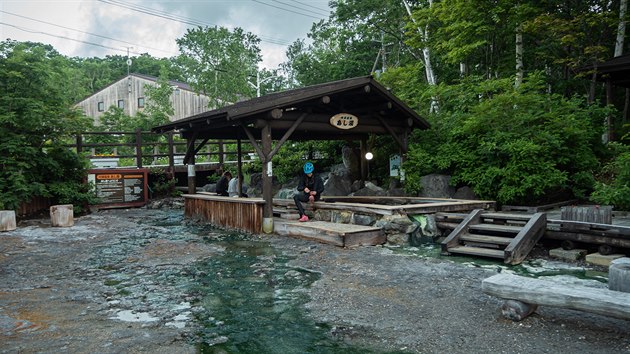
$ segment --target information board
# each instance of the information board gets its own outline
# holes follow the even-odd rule
[[[147,203],[148,197],[148,169],[94,169],[88,171],[88,182],[92,184],[96,196],[99,200],[97,207],[114,206],[118,207],[131,206],[141,206]]]

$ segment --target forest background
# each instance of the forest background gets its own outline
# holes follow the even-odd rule
[[[89,131],[133,131],[166,123],[171,112],[169,79],[189,83],[196,92],[210,96],[212,107],[257,95],[255,82],[259,82],[261,94],[371,74],[432,124],[430,131],[414,131],[403,167],[406,173],[405,190],[412,195],[420,192],[420,177],[430,173],[450,174],[453,186],[469,185],[478,197],[505,204],[532,205],[577,198],[583,201],[612,205],[618,210],[630,210],[629,90],[613,87],[613,102],[607,102],[604,83],[596,81],[592,66],[626,52],[627,1],[581,0],[516,1],[458,0],[426,1],[398,0],[332,0],[330,18],[314,24],[306,39],[298,40],[287,48],[287,61],[275,69],[261,69],[260,38],[239,28],[196,27],[177,40],[180,56],[158,59],[147,54],[133,57],[129,68],[126,56],[83,58],[61,56],[51,45],[5,40],[0,45],[0,209],[14,209],[34,196],[43,196],[81,208],[94,198],[82,181],[90,162],[64,146],[78,133]],[[146,111],[130,118],[115,106],[108,109],[99,127],[72,106],[77,102],[127,75],[127,71],[159,77],[159,85],[149,90]],[[294,174],[295,162],[313,150],[338,159],[341,143],[302,143],[284,147],[273,163],[280,178]],[[390,139],[373,137],[369,143],[375,157],[370,175],[381,184],[389,183],[388,160],[398,149]]]

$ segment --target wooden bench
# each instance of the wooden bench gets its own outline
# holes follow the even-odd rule
[[[506,317],[515,321],[520,321],[535,311],[538,305],[552,306],[577,310],[623,319],[630,320],[630,293],[611,290],[603,288],[595,288],[577,285],[565,285],[547,280],[530,278],[511,274],[501,273],[482,280],[482,291],[487,294],[508,300],[502,306],[502,314]]]

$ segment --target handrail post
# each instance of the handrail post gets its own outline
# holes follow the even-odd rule
[[[136,155],[136,164],[138,168],[142,168],[142,138],[141,129],[137,128],[135,132]]]
[[[82,134],[78,133],[77,132],[76,139],[76,150],[77,154],[80,154],[82,152],[83,144],[82,138]]]
[[[172,131],[167,134],[168,148],[169,167],[170,167],[173,172],[174,170],[174,146],[173,133]]]

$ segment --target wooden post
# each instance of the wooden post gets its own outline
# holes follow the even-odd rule
[[[243,184],[242,177],[242,146],[241,142],[240,131],[236,134],[238,135],[237,140],[237,174],[234,178],[238,177],[237,184],[237,192],[239,197],[243,196],[242,195],[242,182]]]
[[[83,148],[82,136],[81,134],[77,134],[76,139],[76,148],[77,154],[80,154],[82,152]]]
[[[195,194],[196,192],[196,180],[195,159],[195,155],[192,155],[189,162],[187,166],[188,170],[188,193],[191,194]]]
[[[367,152],[367,140],[363,138],[360,142],[360,165],[361,181],[365,182],[366,181],[368,172],[367,167],[367,160],[365,159],[365,155]]]
[[[223,142],[221,139],[218,143],[218,161],[221,166],[223,166],[225,158],[224,153],[224,147]]]
[[[66,204],[64,205],[54,205],[50,207],[51,226],[55,227],[69,227],[74,225],[73,214],[73,204]]]
[[[135,133],[136,153],[136,164],[138,168],[142,168],[142,139],[141,130],[142,129],[138,128]]]
[[[16,229],[16,220],[15,211],[13,210],[0,210],[0,232],[7,231],[11,231]]]
[[[612,261],[609,267],[608,282],[610,290],[620,291],[621,292],[630,293],[630,258],[626,257],[622,257]]]
[[[171,171],[174,171],[174,155],[175,151],[173,137],[173,132],[169,132],[167,136],[168,146],[168,150],[169,166]]]
[[[263,199],[265,202],[263,209],[263,233],[269,233],[273,232],[273,205],[272,182],[272,164],[271,159],[268,158],[272,148],[271,126],[267,124],[261,129],[262,151],[265,156],[262,166],[263,195]]]

